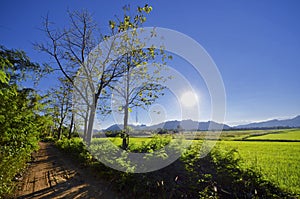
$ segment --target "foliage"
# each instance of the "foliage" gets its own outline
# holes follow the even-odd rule
[[[43,105],[40,103],[42,98],[32,89],[25,88],[21,89],[19,87],[16,83],[24,78],[25,78],[25,71],[30,70],[30,66],[35,65],[30,62],[28,57],[21,51],[7,50],[1,46],[0,56],[1,70],[2,78],[0,84],[0,155],[0,196],[8,194],[13,191],[13,180],[15,175],[23,169],[26,163],[30,158],[31,152],[38,149],[38,144],[39,136],[49,130],[52,123],[50,118],[46,115],[42,115]]]
[[[137,146],[133,144],[129,148],[129,150],[135,152],[150,153],[161,149],[171,142],[172,138],[170,135],[166,135],[168,136],[155,136],[148,142],[142,142],[140,146],[136,148],[133,146]]]
[[[206,149],[202,141],[196,141],[182,154],[181,158],[170,165],[160,170],[152,172],[135,174],[117,171],[106,166],[103,163],[91,158],[89,153],[86,164],[93,168],[100,177],[113,183],[114,188],[126,198],[285,198],[293,196],[286,193],[262,177],[260,173],[250,168],[245,169],[241,167],[241,158],[237,150],[231,147],[227,148],[223,148],[217,147],[206,156],[201,158],[201,152]],[[103,152],[107,154],[112,154],[106,159],[112,164],[117,164],[128,168],[128,171],[134,171],[134,164],[128,161],[126,154],[120,157],[116,158],[118,146],[114,147],[109,146],[108,142],[112,141],[121,147],[121,138],[99,138],[92,141],[91,149],[92,153]],[[135,152],[146,152],[154,153],[163,146],[169,143],[171,144],[169,136],[157,136],[154,138],[133,138],[128,150]],[[64,150],[68,152],[73,151],[77,151],[77,153],[84,151],[81,139],[73,139],[59,141],[60,143],[65,142],[69,144],[63,144]],[[74,149],[66,149],[69,147]]]
[[[83,142],[82,138],[76,137],[77,138],[72,138],[70,139],[64,138],[56,142],[56,146],[60,149],[69,154],[77,158],[81,161],[85,162],[89,162],[90,161],[92,157],[86,148]]]
[[[36,44],[37,49],[48,54],[55,62],[58,69],[66,80],[72,85],[74,94],[73,102],[78,110],[72,110],[80,120],[84,130],[84,139],[90,145],[93,135],[93,127],[95,115],[99,112],[103,115],[111,112],[109,107],[105,102],[107,98],[115,90],[124,99],[120,107],[124,112],[124,130],[126,135],[124,135],[125,145],[128,138],[127,126],[129,114],[133,106],[145,106],[149,105],[155,101],[164,87],[158,84],[166,79],[158,73],[164,64],[166,59],[172,58],[164,53],[163,47],[146,47],[146,43],[139,39],[137,29],[141,27],[146,20],[146,15],[151,12],[152,7],[146,4],[144,7],[138,7],[135,13],[132,17],[128,6],[124,6],[124,16],[108,22],[110,31],[106,36],[98,32],[99,29],[93,19],[91,14],[86,11],[81,11],[69,12],[69,24],[61,31],[58,27],[53,27],[47,16],[45,19],[43,29],[48,39],[48,42]],[[122,84],[119,88],[117,83],[123,80],[126,82],[126,87]],[[143,81],[138,84],[133,86],[134,82],[143,78]],[[155,68],[150,72],[149,67]],[[156,60],[159,56],[161,61]],[[151,37],[155,36],[154,31]]]
[[[21,50],[9,49],[5,48],[4,46],[0,45],[0,63],[2,71],[0,73],[0,81],[3,81],[3,77],[6,76],[6,81],[9,80],[8,83],[11,85],[16,84],[20,84],[23,80],[27,79],[31,79],[37,84],[41,77],[51,71],[50,67],[47,65],[40,66],[38,63],[32,62],[25,52]]]
[[[287,193],[270,182],[263,179],[260,173],[249,168],[240,168],[241,161],[242,161],[239,154],[236,149],[231,147],[227,148],[222,148],[216,147],[206,156],[200,159],[199,152],[206,146],[202,143],[197,142],[182,156],[182,160],[186,163],[186,167],[189,172],[191,178],[190,181],[198,182],[196,186],[199,192],[199,196],[205,198],[209,197],[216,198],[278,198],[291,197]]]
[[[156,130],[157,134],[168,134],[169,132],[169,130],[163,128],[159,128]]]
[[[119,136],[121,132],[119,131],[106,131],[105,134],[106,137],[115,137]]]
[[[122,20],[117,19],[117,22],[113,21],[110,21],[111,28],[113,35],[115,31],[115,27],[118,27],[118,32],[123,32],[118,36],[121,41],[116,47],[118,48],[118,52],[121,56],[117,60],[117,64],[124,71],[121,77],[115,82],[109,86],[112,91],[113,100],[112,107],[113,111],[124,113],[123,120],[123,141],[122,148],[127,149],[129,142],[129,138],[130,134],[128,128],[128,122],[130,113],[134,107],[138,107],[145,108],[154,103],[159,96],[162,96],[165,88],[161,83],[165,82],[169,78],[160,74],[161,72],[166,70],[166,59],[171,59],[164,50],[164,46],[156,46],[146,47],[147,45],[144,39],[140,39],[139,36],[143,30],[136,30],[141,27],[146,20],[145,14],[151,13],[152,8],[149,4],[142,8],[139,7],[136,16],[132,17],[130,15],[130,6],[124,6],[124,16]],[[152,30],[153,34],[151,36],[152,38],[155,34],[155,30]]]

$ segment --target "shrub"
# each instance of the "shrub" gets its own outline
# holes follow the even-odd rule
[[[60,149],[74,157],[78,158],[80,161],[87,162],[91,161],[92,157],[92,156],[86,148],[82,140],[82,138],[76,137],[74,138],[68,139],[64,138],[56,142],[56,146]]]
[[[240,161],[239,155],[235,149],[225,149],[215,148],[204,157],[200,156],[202,152],[206,150],[202,142],[197,142],[184,151],[181,158],[163,169],[147,173],[128,173],[134,171],[135,167],[135,163],[128,160],[128,155],[124,152],[120,152],[119,147],[112,145],[108,139],[96,139],[92,143],[89,149],[94,156],[102,158],[100,162],[91,159],[83,158],[87,163],[93,167],[99,176],[111,182],[118,192],[123,193],[124,198],[287,198],[291,196],[283,192],[279,189],[268,182],[263,180],[259,174],[251,170],[244,170],[239,167]],[[131,143],[130,150],[136,152],[147,152],[146,157],[160,152],[161,158],[166,158],[169,150],[181,152],[180,143],[172,142],[171,136],[157,136],[150,141],[141,145]],[[90,155],[87,151],[81,139],[76,138],[69,140],[61,140],[56,144],[63,150],[72,154],[77,154],[77,157],[82,159],[81,154]],[[118,166],[129,169],[126,172],[122,172],[109,168],[102,163],[103,161]],[[163,149],[167,144],[170,144]]]

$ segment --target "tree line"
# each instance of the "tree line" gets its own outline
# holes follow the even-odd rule
[[[62,28],[56,27],[50,20],[49,15],[44,18],[42,29],[47,41],[34,44],[34,48],[51,58],[54,63],[39,64],[32,61],[24,51],[0,46],[0,148],[0,196],[11,191],[11,183],[15,176],[24,166],[33,151],[38,149],[38,140],[49,137],[59,140],[64,137],[69,138],[76,135],[83,128],[83,138],[87,145],[91,143],[95,118],[96,115],[105,115],[114,111],[123,114],[123,119],[124,128],[122,132],[123,141],[122,148],[127,149],[129,142],[129,128],[128,123],[130,113],[134,107],[146,108],[162,95],[165,88],[161,83],[168,80],[160,72],[165,69],[166,61],[173,58],[165,52],[164,47],[147,46],[145,42],[138,37],[138,32],[145,22],[148,14],[152,11],[152,6],[146,5],[133,10],[128,6],[123,6],[123,15],[108,22],[108,31],[104,33],[100,31],[96,22],[88,11],[68,11],[69,24]],[[34,88],[25,87],[24,81],[28,81],[38,84],[40,79],[58,71],[58,85],[41,94]],[[108,100],[113,97],[115,102],[111,105]]]
[[[165,88],[161,83],[165,82],[168,78],[161,75],[160,71],[165,70],[166,61],[173,58],[166,53],[163,46],[147,46],[145,41],[139,38],[140,30],[146,20],[146,15],[151,12],[152,7],[146,4],[144,7],[140,7],[133,13],[129,6],[123,6],[124,13],[122,17],[116,17],[115,20],[110,20],[108,24],[109,31],[104,34],[100,32],[98,27],[91,14],[87,11],[77,12],[68,12],[69,24],[61,30],[53,25],[48,16],[44,19],[43,30],[47,38],[47,42],[35,44],[36,49],[49,55],[55,63],[52,67],[61,72],[60,89],[55,92],[55,98],[59,104],[54,105],[57,109],[58,139],[61,139],[61,132],[65,120],[71,123],[69,129],[71,135],[74,124],[83,129],[83,137],[85,142],[90,145],[93,134],[94,121],[97,114],[103,115],[115,111],[123,114],[123,119],[124,128],[122,133],[123,141],[123,148],[126,149],[129,142],[129,132],[128,125],[129,115],[133,107],[140,107],[145,108],[153,103],[163,92]],[[113,96],[114,101],[113,105],[106,102]],[[155,36],[154,32],[151,37]],[[71,115],[67,116],[71,111]]]
[[[45,74],[46,68],[30,60],[23,51],[5,48],[4,46],[0,46],[0,119],[0,196],[11,191],[12,189],[11,183],[15,176],[25,165],[33,151],[38,149],[38,140],[44,135],[48,134],[52,130],[53,122],[52,118],[47,110],[47,106],[45,100],[45,96],[41,96],[35,89],[29,88],[25,88],[22,83],[29,79],[33,79],[37,82],[41,75]]]

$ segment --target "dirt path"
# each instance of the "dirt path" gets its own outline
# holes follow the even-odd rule
[[[77,162],[67,157],[50,143],[45,143],[41,142],[39,151],[32,156],[34,156],[34,160],[30,166],[26,175],[20,184],[20,190],[17,194],[17,198],[73,198],[118,198],[116,194],[112,192],[109,184],[102,181],[92,174],[92,172],[84,168]]]

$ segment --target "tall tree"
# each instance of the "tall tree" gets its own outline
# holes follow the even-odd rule
[[[54,59],[59,69],[67,80],[70,81],[74,88],[74,92],[78,94],[81,98],[81,102],[77,100],[78,103],[84,104],[88,112],[86,119],[87,123],[84,130],[87,144],[91,142],[94,120],[97,110],[98,102],[102,95],[106,93],[109,85],[113,82],[122,77],[125,72],[123,67],[120,67],[120,59],[114,55],[123,55],[122,42],[118,42],[118,37],[113,37],[109,42],[105,42],[109,36],[113,36],[130,29],[140,27],[145,21],[144,13],[149,13],[152,9],[147,5],[142,8],[138,8],[136,16],[132,19],[128,16],[118,20],[118,24],[110,20],[109,25],[111,32],[107,35],[99,38],[100,33],[97,31],[97,27],[91,16],[87,11],[79,12],[69,12],[69,17],[70,25],[61,31],[57,28],[52,30],[51,25],[48,17],[45,18],[44,26],[44,30],[48,38],[49,42],[35,45],[39,50],[45,52]],[[101,41],[106,44],[103,46],[96,46]],[[74,81],[75,75],[78,82]]]
[[[123,142],[122,146],[125,150],[129,143],[129,132],[128,128],[129,114],[132,110],[133,107],[140,107],[144,108],[154,102],[162,92],[164,88],[160,83],[165,82],[169,77],[161,75],[161,71],[166,69],[166,60],[172,58],[172,56],[167,54],[164,50],[164,46],[155,46],[147,47],[147,41],[138,34],[142,34],[141,29],[139,32],[135,31],[138,28],[147,20],[144,16],[141,20],[141,24],[135,24],[135,22],[140,16],[130,16],[130,6],[124,6],[124,20],[118,20],[117,27],[122,27],[122,31],[132,30],[121,38],[125,41],[121,48],[128,49],[120,58],[118,64],[125,70],[123,75],[116,84],[111,84],[110,87],[113,91],[114,95],[114,101],[117,106],[116,108],[124,114],[123,121],[123,134],[122,132]],[[152,7],[148,5],[142,8],[138,7],[138,11],[141,12],[151,13]],[[156,34],[154,28],[151,33],[153,38]],[[113,21],[109,21],[113,28],[116,23]]]
[[[120,111],[124,114],[123,121],[123,131],[122,135],[123,139],[122,148],[125,149],[129,146],[129,132],[128,128],[129,114],[134,107],[138,107],[145,108],[153,103],[159,96],[164,94],[163,91],[166,87],[161,84],[171,77],[161,75],[162,70],[166,70],[165,63],[166,65],[165,58],[171,59],[171,55],[167,56],[165,52],[162,48],[158,50],[153,48],[147,48],[145,49],[138,49],[125,54],[123,57],[121,64],[125,72],[123,76],[117,83],[110,86],[113,91],[114,110]]]

